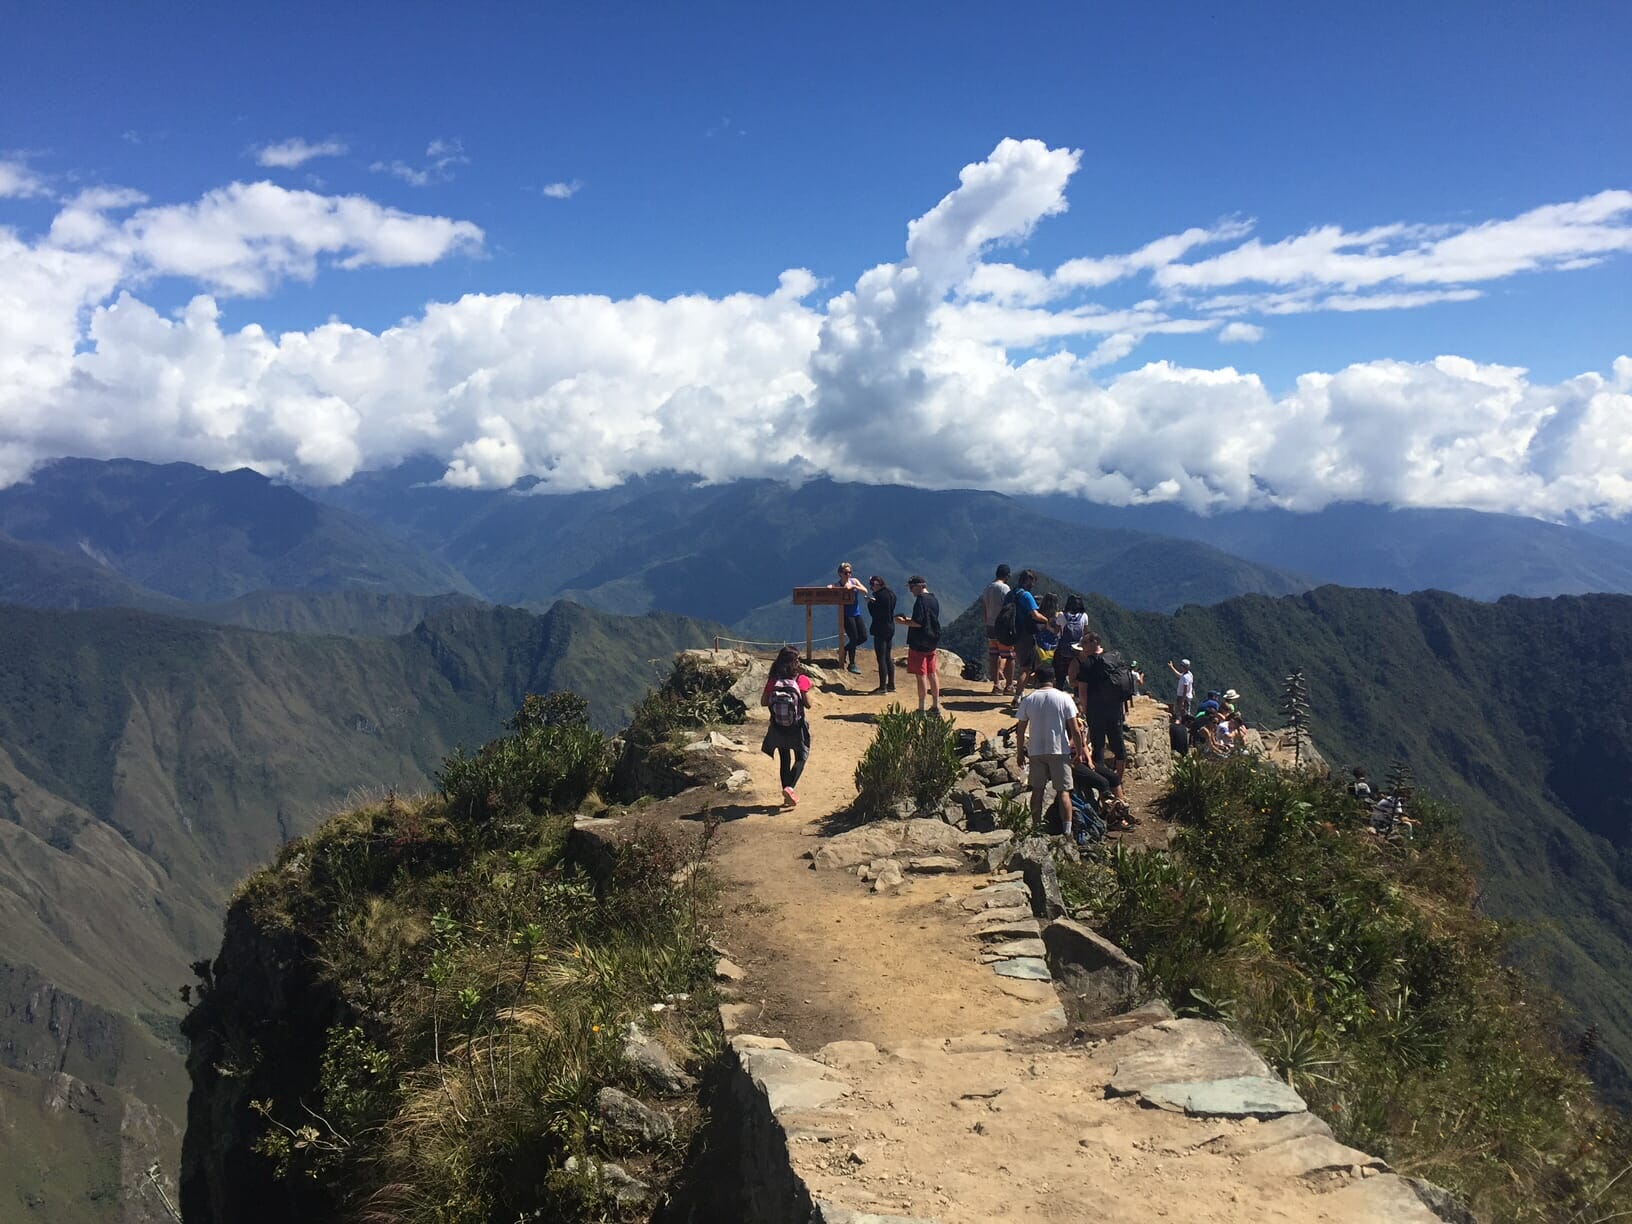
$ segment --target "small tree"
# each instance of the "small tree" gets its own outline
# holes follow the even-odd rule
[[[1397,759],[1391,763],[1385,782],[1386,793],[1403,799],[1409,799],[1414,795],[1416,784],[1414,773],[1408,763],[1402,759]]]
[[[1281,710],[1287,721],[1287,728],[1291,733],[1295,768],[1300,768],[1304,762],[1304,748],[1308,740],[1310,723],[1307,685],[1301,669],[1295,669],[1286,679]]]

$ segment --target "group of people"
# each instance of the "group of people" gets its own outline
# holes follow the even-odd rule
[[[1194,684],[1190,661],[1184,658],[1176,668],[1170,660],[1169,666],[1179,678],[1179,689],[1171,709],[1170,740],[1173,753],[1180,756],[1190,752],[1209,758],[1223,758],[1245,750],[1244,733],[1249,726],[1236,705],[1241,696],[1233,687],[1222,691],[1210,690],[1193,714],[1188,708]]]
[[[857,661],[858,648],[872,637],[879,675],[874,694],[896,692],[893,650],[897,628],[904,626],[908,674],[916,679],[919,709],[941,713],[937,652],[942,632],[940,602],[921,575],[909,576],[906,587],[913,600],[910,612],[900,614],[898,597],[882,576],[874,574],[864,584],[854,573],[851,563],[841,562],[833,586],[853,593],[844,607],[843,662],[848,673],[862,674]],[[810,678],[802,673],[798,648],[784,645],[774,661],[760,700],[770,713],[770,725],[761,749],[778,757],[784,807],[798,805],[797,786],[810,752],[810,733],[807,713],[812,707]]]

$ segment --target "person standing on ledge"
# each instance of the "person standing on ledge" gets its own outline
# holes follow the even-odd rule
[[[920,712],[925,711],[926,685],[931,699],[933,712],[937,715],[941,714],[939,682],[936,653],[941,635],[940,606],[938,598],[928,590],[926,579],[919,575],[912,575],[908,581],[909,592],[915,597],[911,616],[898,616],[896,622],[907,625],[908,672],[916,677]]]
[[[861,670],[855,661],[859,645],[867,640],[867,633],[862,618],[868,594],[867,586],[854,576],[851,564],[843,561],[838,568],[838,581],[830,586],[841,587],[854,593],[851,602],[845,606],[843,621],[845,638],[842,648],[847,672],[860,675]]]
[[[870,593],[868,599],[871,623],[870,627],[878,666],[879,684],[873,693],[895,692],[894,667],[892,652],[896,620],[897,598],[882,576],[874,575],[869,579]]]
[[[1013,681],[1012,673],[1014,656],[1014,648],[997,640],[994,627],[999,613],[1010,593],[1008,581],[1012,570],[1006,563],[996,566],[995,579],[983,590],[981,600],[988,653],[988,673],[993,682],[992,695],[1006,694],[1011,690]]]
[[[770,711],[770,724],[762,744],[762,751],[768,756],[778,756],[784,806],[795,806],[799,802],[795,789],[807,761],[811,742],[807,712],[812,706],[810,678],[802,673],[798,648],[784,645],[774,661],[761,698],[761,705]]]
[[[1191,669],[1191,662],[1188,658],[1180,660],[1180,665],[1176,668],[1172,661],[1168,661],[1169,670],[1177,677],[1177,683],[1173,711],[1181,716],[1190,714],[1194,691],[1194,678]]]

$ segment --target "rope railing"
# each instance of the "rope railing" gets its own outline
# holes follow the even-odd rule
[[[717,635],[714,639],[715,644],[714,649],[718,651],[722,642],[734,645],[771,648],[780,648],[791,643],[785,640],[768,641],[737,638]],[[813,640],[813,645],[823,645],[840,641],[841,635],[835,634]]]

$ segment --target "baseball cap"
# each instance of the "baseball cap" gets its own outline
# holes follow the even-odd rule
[[[1191,661],[1187,658],[1179,660],[1182,667],[1187,669],[1191,667]]]

